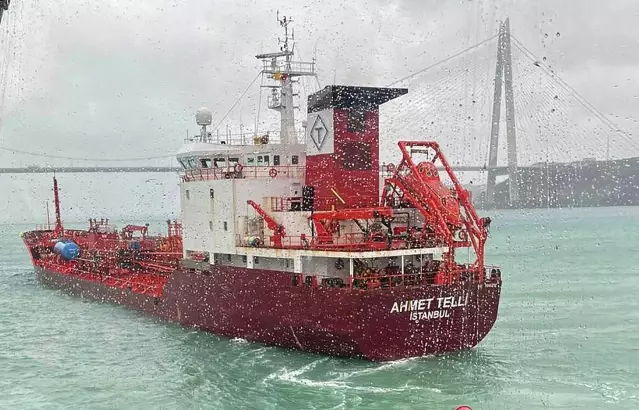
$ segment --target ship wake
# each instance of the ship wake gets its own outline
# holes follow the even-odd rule
[[[439,389],[406,384],[396,387],[383,387],[356,385],[355,379],[362,376],[366,376],[380,372],[384,372],[392,368],[406,364],[410,360],[401,360],[366,369],[355,370],[351,372],[337,372],[333,371],[325,372],[319,372],[315,371],[317,366],[325,363],[331,359],[323,358],[307,364],[297,369],[291,369],[284,367],[268,375],[261,383],[267,387],[275,383],[292,384],[321,389],[328,389],[332,391],[345,391],[383,394],[422,390],[428,390],[434,393],[442,393]],[[313,375],[326,374],[332,378],[323,380],[313,378]]]

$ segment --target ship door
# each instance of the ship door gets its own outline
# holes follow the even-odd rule
[[[290,211],[301,211],[302,199],[302,184],[297,182],[296,182],[291,185],[289,194],[290,202]]]

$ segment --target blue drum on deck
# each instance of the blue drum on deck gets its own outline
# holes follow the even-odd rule
[[[54,247],[54,252],[62,257],[66,260],[73,260],[77,258],[80,253],[80,249],[77,244],[70,240],[63,240],[56,243]]]

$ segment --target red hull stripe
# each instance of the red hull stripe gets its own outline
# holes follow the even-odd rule
[[[291,286],[290,275],[274,271],[216,266],[213,271],[204,273],[177,271],[170,275],[161,298],[146,295],[61,273],[36,267],[39,280],[48,285],[84,297],[118,304],[187,326],[193,326],[222,336],[243,338],[254,342],[317,353],[351,357],[360,357],[376,361],[384,361],[456,351],[474,347],[486,336],[496,321],[501,285],[451,285],[369,291],[351,290],[340,288],[309,288]]]

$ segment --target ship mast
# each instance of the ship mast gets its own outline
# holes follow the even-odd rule
[[[281,45],[279,52],[256,55],[256,58],[263,61],[262,76],[266,79],[275,81],[274,85],[263,86],[272,90],[268,98],[268,107],[279,112],[281,117],[280,138],[280,144],[293,144],[298,143],[295,128],[295,117],[294,112],[295,108],[300,108],[294,105],[294,95],[293,84],[299,82],[295,77],[310,76],[316,76],[315,69],[315,61],[310,62],[293,62],[294,50],[294,43],[290,44],[295,39],[293,30],[289,33],[288,26],[293,20],[285,16],[280,19],[279,12],[277,18],[280,26],[284,28],[284,39],[277,38]]]
[[[59,191],[57,179],[54,174],[53,180],[54,198],[55,214],[56,220],[55,231],[56,235],[64,235],[64,230],[62,225],[60,207]]]

